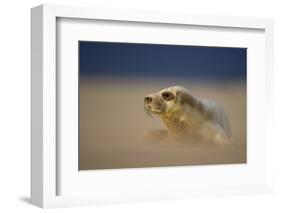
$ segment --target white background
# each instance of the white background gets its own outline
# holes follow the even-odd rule
[[[1,27],[0,40],[1,67],[0,86],[1,99],[0,110],[0,166],[1,170],[0,179],[0,212],[36,212],[41,210],[29,204],[30,172],[30,103],[30,13],[29,8],[42,3],[71,4],[78,4],[72,0],[41,1],[31,0],[11,0],[1,3],[0,16]],[[185,0],[181,1],[177,0],[169,1],[144,0],[140,1],[104,0],[99,1],[91,0],[80,0],[78,5],[87,6],[96,6],[129,9],[152,10],[166,12],[182,12],[194,14],[206,14],[263,17],[275,18],[275,94],[275,136],[276,140],[272,141],[273,154],[271,158],[274,171],[274,194],[270,195],[249,196],[203,199],[189,199],[191,200],[149,203],[106,205],[65,209],[54,209],[46,211],[59,212],[65,211],[72,212],[82,211],[87,212],[200,212],[256,212],[281,212],[281,206],[281,153],[280,137],[276,135],[279,131],[278,122],[281,118],[281,112],[276,110],[281,108],[281,64],[280,60],[281,48],[280,40],[281,36],[281,17],[279,1],[269,0],[258,1],[234,0],[229,1],[221,0],[204,1],[200,0],[192,1]]]

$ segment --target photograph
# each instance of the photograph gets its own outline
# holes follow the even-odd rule
[[[79,170],[138,168],[182,166],[188,166],[234,164],[247,164],[247,48],[233,47],[203,46],[168,44],[132,43],[93,41],[80,41],[78,43],[78,73],[79,77],[78,106],[78,129],[79,133],[78,142],[78,164]]]

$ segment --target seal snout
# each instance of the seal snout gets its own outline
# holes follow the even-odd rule
[[[146,96],[144,99],[146,104],[150,104],[152,101],[152,97],[150,96]]]
[[[150,111],[150,112],[158,114],[164,111],[164,103],[161,102],[163,102],[160,96],[158,95],[160,94],[155,93],[154,94],[150,94],[144,97],[144,103],[146,110]]]

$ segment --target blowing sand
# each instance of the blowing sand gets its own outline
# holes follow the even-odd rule
[[[79,164],[79,170],[100,169],[128,168],[171,166],[180,166],[193,165],[246,163],[246,85],[240,82],[217,84],[194,83],[178,82],[167,82],[163,81],[157,84],[150,82],[133,81],[87,80],[80,80],[79,107],[80,111]],[[145,135],[149,130],[156,129],[166,129],[161,120],[156,116],[151,118],[145,114],[143,106],[143,100],[145,95],[163,88],[174,85],[175,83],[188,88],[196,97],[212,99],[220,103],[224,108],[229,117],[232,133],[231,145],[215,146],[190,145],[175,143],[169,143],[149,142],[143,139]]]

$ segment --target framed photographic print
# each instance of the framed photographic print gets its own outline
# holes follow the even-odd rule
[[[31,195],[32,203],[41,207],[50,207],[151,200],[175,199],[188,197],[262,193],[270,191],[270,175],[265,150],[270,142],[270,120],[271,96],[273,61],[273,21],[268,19],[206,16],[198,16],[182,14],[164,14],[151,12],[112,10],[77,7],[42,5],[31,10],[32,18],[32,129]]]

